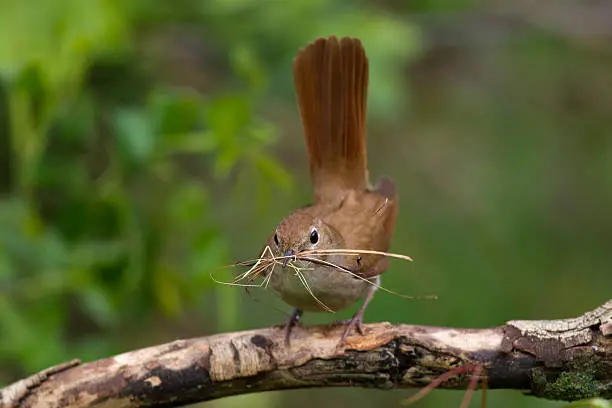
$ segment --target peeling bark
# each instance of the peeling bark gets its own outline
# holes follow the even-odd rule
[[[463,365],[482,365],[485,369],[489,388],[524,390],[538,397],[562,400],[576,400],[591,397],[612,398],[612,299],[599,308],[574,319],[546,321],[510,321],[503,326],[484,329],[461,329],[381,323],[365,325],[365,336],[353,335],[348,338],[344,349],[336,348],[343,328],[338,326],[318,326],[294,329],[291,348],[285,347],[283,330],[273,328],[222,334],[174,342],[135,351],[80,365],[75,361],[54,367],[0,390],[0,408],[31,407],[172,407],[234,395],[271,390],[314,387],[349,386],[385,389],[425,386],[442,373]],[[464,374],[443,383],[444,388],[465,388],[469,378]]]

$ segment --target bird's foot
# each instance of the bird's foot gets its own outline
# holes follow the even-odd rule
[[[285,343],[288,348],[290,345],[290,338],[293,327],[301,325],[301,318],[303,311],[297,308],[293,310],[291,315],[285,324],[279,325],[275,325],[274,328],[284,329],[285,337]]]
[[[363,313],[360,309],[360,311],[356,313],[352,319],[348,320],[338,321],[334,322],[334,325],[341,324],[346,326],[345,330],[341,338],[339,343],[339,347],[343,347],[345,343],[348,336],[353,328],[361,335],[364,335],[363,320]]]

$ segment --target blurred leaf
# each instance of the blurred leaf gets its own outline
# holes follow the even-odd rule
[[[44,3],[16,0],[4,0],[0,6],[0,38],[13,38],[12,42],[0,42],[0,73],[10,78],[14,77],[29,64],[34,63],[44,67],[45,80],[54,88],[71,81],[79,81],[85,67],[86,56],[92,52],[120,45],[126,33],[126,28],[121,2],[110,0],[93,0],[85,3],[77,0],[59,0],[52,3]]]
[[[82,141],[90,141],[94,138],[96,114],[96,107],[92,98],[87,95],[82,95],[78,100],[66,107],[55,122],[53,127],[54,133],[59,138],[70,146],[79,147],[83,146]]]
[[[207,210],[208,206],[208,198],[206,192],[203,186],[192,183],[184,183],[177,189],[176,194],[169,198],[168,209],[168,215],[173,222],[181,223],[183,225],[190,225],[195,220],[200,219]]]
[[[227,332],[238,329],[239,316],[239,311],[238,306],[241,293],[235,289],[239,289],[235,287],[223,287],[218,290],[217,295],[219,319],[219,330],[223,332]]]
[[[221,146],[222,149],[231,144],[235,144],[239,134],[249,124],[251,117],[251,112],[250,107],[245,97],[234,95],[229,95],[214,99],[210,104],[207,111],[207,124],[214,133]]]
[[[250,137],[252,137],[254,141],[263,146],[267,145],[277,140],[278,136],[276,126],[268,122],[258,121],[249,129],[249,133]]]
[[[20,71],[13,84],[14,88],[22,91],[27,94],[30,100],[30,108],[32,113],[31,122],[33,126],[40,126],[45,121],[44,113],[46,113],[47,104],[49,95],[48,94],[47,84],[43,81],[43,69],[38,65],[33,63],[31,64],[25,65],[22,71]]]
[[[220,178],[225,178],[234,167],[240,158],[240,150],[235,146],[227,147],[218,154],[215,164],[215,175]]]
[[[202,154],[214,152],[218,148],[218,144],[212,132],[191,132],[189,133],[177,133],[166,135],[165,137],[167,145],[163,148],[166,153]]]
[[[164,89],[154,93],[150,104],[151,118],[155,123],[156,131],[162,134],[172,134],[193,132],[200,124],[202,116],[202,102],[200,97],[193,92],[182,91],[173,91]]]
[[[13,150],[16,156],[15,160],[18,164],[17,176],[18,176],[17,184],[24,195],[29,195],[40,163],[41,155],[45,146],[45,142],[44,133],[38,129],[35,124],[34,115],[32,111],[32,101],[29,94],[24,90],[17,88],[10,93],[10,111],[12,122],[11,130]]]
[[[84,307],[86,312],[99,324],[107,327],[119,321],[119,315],[120,311],[115,308],[111,303],[108,294],[98,287],[91,285],[82,289],[79,295],[81,302]],[[86,273],[86,271],[82,271],[81,273]]]
[[[153,276],[153,287],[155,295],[162,309],[162,311],[171,316],[176,316],[181,310],[182,301],[181,300],[180,291],[175,273],[170,268],[160,265],[156,270]]]
[[[106,338],[102,338],[97,336],[81,336],[78,342],[73,342],[71,345],[71,356],[77,355],[83,361],[93,361],[102,357],[118,354],[125,350],[115,342],[110,341]]]
[[[274,182],[279,187],[287,191],[290,188],[292,180],[291,176],[283,166],[275,159],[269,156],[257,156],[254,161],[257,169],[262,173],[264,182]]]
[[[253,47],[245,44],[239,44],[233,48],[231,55],[232,64],[236,74],[246,80],[251,89],[258,90],[265,86],[265,81],[266,77],[264,73],[263,68],[256,53],[254,52]]]
[[[8,292],[9,285],[11,284],[10,278],[12,274],[9,254],[3,249],[5,248],[0,247],[0,294]]]
[[[54,305],[48,299],[29,309],[23,310],[18,310],[6,302],[4,298],[0,296],[0,332],[10,334],[10,341],[0,342],[0,354],[16,356],[21,356],[24,365],[28,367],[44,367],[52,364],[58,356],[66,356],[59,338],[59,327],[63,317],[59,308],[47,306]],[[44,317],[37,325],[28,324],[34,316]],[[40,347],[40,339],[45,339],[45,347]]]
[[[125,254],[124,244],[125,243],[119,240],[115,241],[85,241],[83,240],[77,245],[72,246],[70,250],[70,259],[72,264],[81,268],[88,269],[95,265],[106,264],[113,264],[117,259]]]
[[[156,142],[152,127],[148,117],[141,111],[133,109],[121,109],[116,112],[115,117],[116,135],[119,149],[127,163],[131,165],[141,166],[149,160],[153,151]]]
[[[215,275],[215,271],[228,263],[229,255],[226,241],[215,231],[203,231],[195,237],[193,241],[189,269],[189,274],[186,278],[190,283],[191,291],[196,298],[200,298],[202,288],[211,287],[215,285],[210,276]]]
[[[208,12],[214,11],[218,13],[224,13],[229,15],[233,15],[236,13],[247,10],[255,4],[261,4],[256,0],[212,0],[207,2],[201,3],[205,11]]]
[[[155,127],[161,139],[157,146],[157,156],[179,153],[199,154],[212,152],[219,145],[214,137],[214,133],[202,130],[204,118],[203,111],[205,107],[204,102],[192,92],[170,92],[166,90],[155,93],[152,99],[150,110],[150,118],[156,123]]]

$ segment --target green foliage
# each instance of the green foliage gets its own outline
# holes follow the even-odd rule
[[[239,73],[249,79],[242,93],[220,95],[210,98],[185,89],[172,89],[145,76],[139,85],[122,71],[142,70],[131,48],[130,16],[120,2],[106,1],[83,2],[67,0],[33,7],[27,2],[4,2],[0,14],[0,25],[4,38],[14,37],[18,42],[0,42],[0,63],[10,121],[9,138],[1,140],[13,166],[1,176],[9,187],[0,203],[0,329],[3,339],[0,345],[0,360],[16,362],[29,372],[76,355],[73,347],[91,347],[93,337],[97,350],[82,350],[83,357],[101,355],[116,347],[102,333],[132,322],[156,308],[174,317],[210,287],[209,270],[228,262],[227,244],[210,206],[210,188],[200,179],[187,175],[178,158],[186,155],[198,158],[202,168],[210,168],[217,179],[228,176],[238,165],[242,171],[259,173],[285,187],[289,184],[288,174],[280,168],[272,178],[270,168],[281,167],[263,150],[276,139],[272,126],[254,115],[250,89],[263,80],[264,73],[251,67],[248,54],[238,53]],[[105,68],[111,85],[101,89],[91,76]],[[79,330],[79,336],[67,335],[72,330]]]
[[[116,337],[108,335],[159,313],[174,319],[195,306],[213,285],[209,273],[232,259],[226,231],[217,214],[220,185],[233,185],[237,179],[256,193],[256,203],[264,204],[279,191],[287,192],[292,184],[290,173],[268,151],[278,138],[276,127],[262,117],[257,107],[270,89],[274,90],[274,72],[281,69],[288,76],[287,57],[324,27],[339,26],[340,34],[352,32],[372,41],[390,44],[389,39],[400,34],[412,39],[408,26],[382,14],[358,13],[347,15],[321,2],[296,2],[287,7],[259,7],[256,2],[179,2],[173,7],[145,2],[59,0],[51,3],[9,0],[0,7],[0,87],[6,127],[0,134],[2,159],[0,214],[0,365],[30,372],[72,357],[95,358],[123,349]],[[157,27],[179,22],[195,24],[202,40],[213,34],[219,48],[216,55],[226,60],[229,69],[209,91],[201,92],[163,80],[155,66],[160,54],[148,53],[142,44]],[[397,58],[405,59],[411,47],[391,45],[374,49],[371,58],[384,67],[373,75],[383,93],[374,104],[382,107],[385,98],[394,99],[389,68]],[[314,20],[310,30],[284,33],[268,23],[281,18],[298,23],[305,14],[328,16]],[[225,295],[218,313],[225,323],[237,320],[237,297]],[[271,49],[280,56],[277,67],[264,64]],[[254,41],[255,33],[269,39]],[[332,24],[331,16],[344,16]],[[0,380],[10,372],[0,372]]]

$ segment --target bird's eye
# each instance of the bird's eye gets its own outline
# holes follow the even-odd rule
[[[279,242],[278,235],[276,232],[274,236],[274,241],[277,246],[279,245]]]
[[[318,233],[316,229],[313,229],[310,235],[310,241],[313,245],[318,243],[319,237]]]

